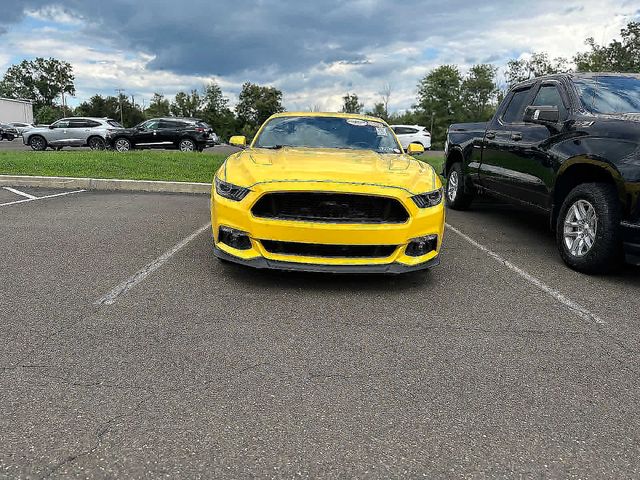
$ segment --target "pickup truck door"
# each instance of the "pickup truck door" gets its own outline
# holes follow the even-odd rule
[[[538,124],[520,122],[512,126],[510,154],[510,160],[513,165],[513,174],[508,178],[506,187],[507,193],[523,202],[545,209],[550,209],[552,205],[551,192],[555,175],[555,171],[559,166],[557,159],[549,152],[554,143],[554,138],[560,138],[561,128],[549,127]],[[559,125],[563,125],[568,117],[568,109],[569,101],[564,88],[557,80],[543,81],[536,88],[531,106],[554,106],[558,108],[559,116]]]
[[[511,184],[514,177],[518,175],[516,163],[512,151],[514,143],[518,137],[514,130],[522,120],[526,106],[529,105],[532,94],[532,85],[528,85],[520,89],[510,92],[500,107],[493,119],[488,125],[483,141],[482,158],[479,171],[479,180],[481,185],[491,192],[508,197],[512,197]]]

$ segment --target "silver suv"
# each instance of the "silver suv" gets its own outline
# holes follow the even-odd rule
[[[104,150],[109,144],[109,140],[112,135],[123,128],[119,123],[111,119],[105,118],[81,117],[73,117],[60,119],[47,127],[39,127],[23,132],[23,142],[34,150],[41,151],[49,147],[59,150],[66,146],[73,147],[87,146],[95,150]]]

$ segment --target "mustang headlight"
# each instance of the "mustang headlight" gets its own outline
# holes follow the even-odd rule
[[[426,208],[435,206],[441,203],[443,196],[443,188],[440,189],[411,197],[415,204],[420,208]]]
[[[215,187],[217,194],[225,198],[230,199],[236,201],[241,201],[250,191],[249,189],[232,184],[221,180],[217,177],[215,177]]]

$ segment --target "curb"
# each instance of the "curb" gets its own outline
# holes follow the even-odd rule
[[[176,182],[162,181],[136,180],[106,179],[64,177],[26,176],[0,175],[0,185],[11,186],[59,188],[68,189],[102,190],[111,191],[157,192],[178,193],[211,194],[211,184],[205,183]]]

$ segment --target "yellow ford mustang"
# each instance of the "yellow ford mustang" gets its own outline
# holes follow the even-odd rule
[[[270,117],[258,132],[250,147],[230,156],[216,173],[212,189],[211,212],[215,255],[220,259],[260,268],[347,273],[399,273],[432,267],[438,264],[444,226],[443,191],[441,181],[433,168],[404,152],[392,130],[380,119],[359,115],[328,113],[283,113]],[[245,137],[232,137],[232,144],[246,146]],[[420,145],[410,145],[408,153],[424,151]]]

